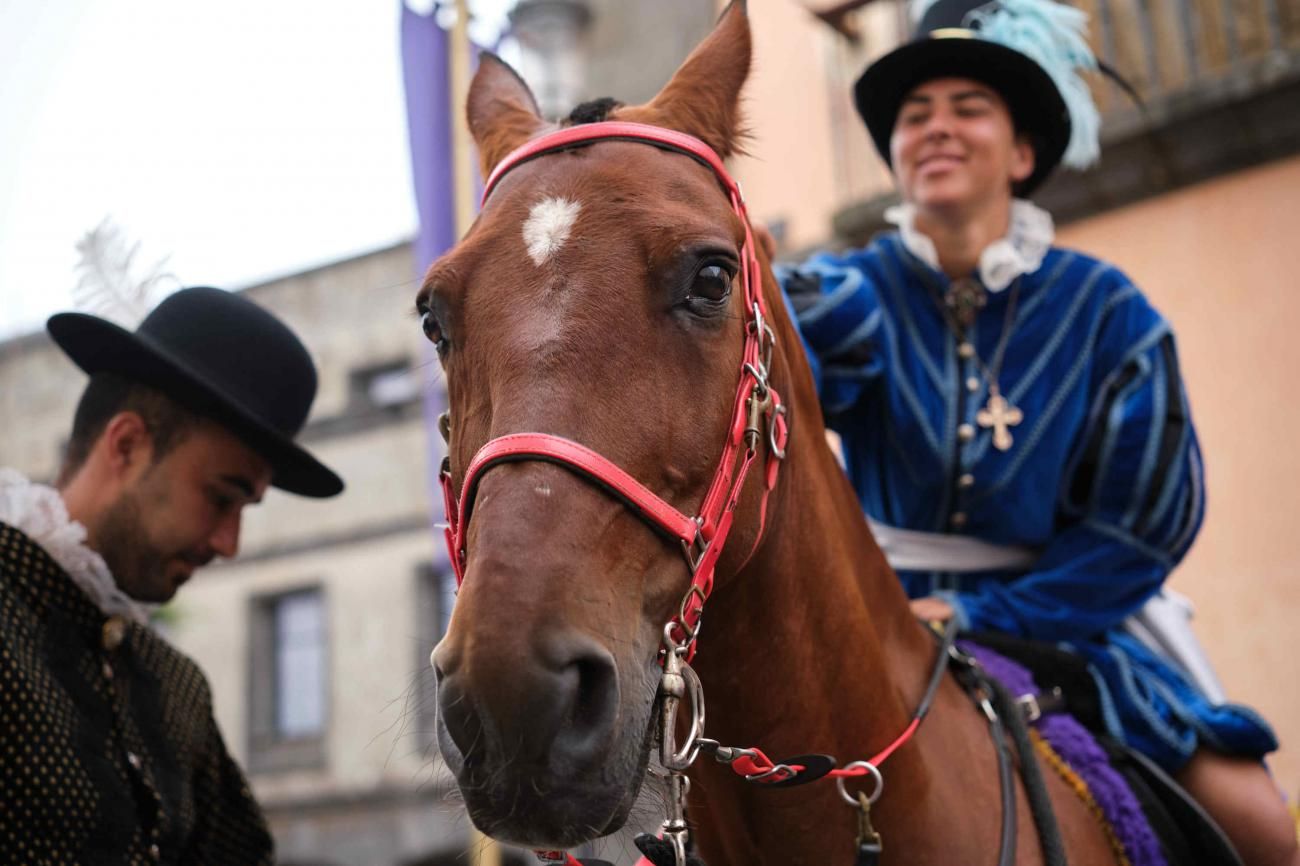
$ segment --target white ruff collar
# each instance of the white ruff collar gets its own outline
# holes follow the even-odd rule
[[[32,483],[20,473],[10,468],[0,468],[0,521],[15,527],[41,547],[59,564],[75,583],[106,616],[126,616],[142,625],[148,622],[147,610],[119,589],[103,558],[84,544],[87,533],[82,523],[70,520],[65,504],[57,490],[49,486]]]
[[[981,254],[978,267],[979,279],[990,292],[999,292],[1007,288],[1018,276],[1038,270],[1054,239],[1054,223],[1049,213],[1026,200],[1012,199],[1008,234],[986,247]],[[885,210],[884,219],[898,226],[903,244],[912,254],[935,270],[940,271],[938,253],[932,240],[915,227],[917,209],[912,203],[905,203]]]

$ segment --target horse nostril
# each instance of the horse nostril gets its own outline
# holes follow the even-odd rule
[[[548,763],[557,762],[573,773],[604,760],[611,742],[616,739],[621,694],[615,658],[601,645],[583,635],[549,635],[530,646],[531,652],[505,652],[502,644],[486,645],[487,652],[449,654],[440,645],[431,659],[438,679],[438,703],[443,726],[467,767],[485,761],[509,759]]]
[[[614,731],[620,698],[616,664],[603,648],[586,647],[569,661],[562,680],[567,687],[568,710],[567,723],[557,736],[557,747],[575,759],[592,758],[599,754]]]
[[[617,685],[613,666],[603,659],[586,658],[574,663],[578,673],[577,695],[574,704],[574,719],[576,724],[581,724],[582,720],[603,721],[614,703],[612,699],[616,697]]]

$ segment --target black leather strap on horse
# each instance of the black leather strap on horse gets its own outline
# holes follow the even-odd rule
[[[1046,866],[1065,866],[1067,860],[1058,822],[1047,789],[1041,768],[1036,759],[1034,747],[1028,733],[1028,726],[1015,699],[1002,684],[990,677],[983,676],[992,697],[992,704],[997,715],[1006,720],[1006,725],[1017,751],[1022,777]]]

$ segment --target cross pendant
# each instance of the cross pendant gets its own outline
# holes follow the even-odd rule
[[[1020,424],[1024,417],[1022,411],[1009,403],[994,386],[990,388],[990,394],[986,406],[977,413],[976,419],[981,428],[993,428],[992,445],[1000,451],[1008,451],[1014,442],[1009,428]]]

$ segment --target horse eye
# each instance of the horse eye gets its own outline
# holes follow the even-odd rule
[[[426,308],[421,313],[421,326],[426,338],[440,350],[445,349],[445,338],[441,326],[436,317],[431,310]]]
[[[689,298],[719,303],[727,299],[730,293],[732,276],[731,271],[720,265],[713,264],[704,266],[695,275],[689,294]]]

